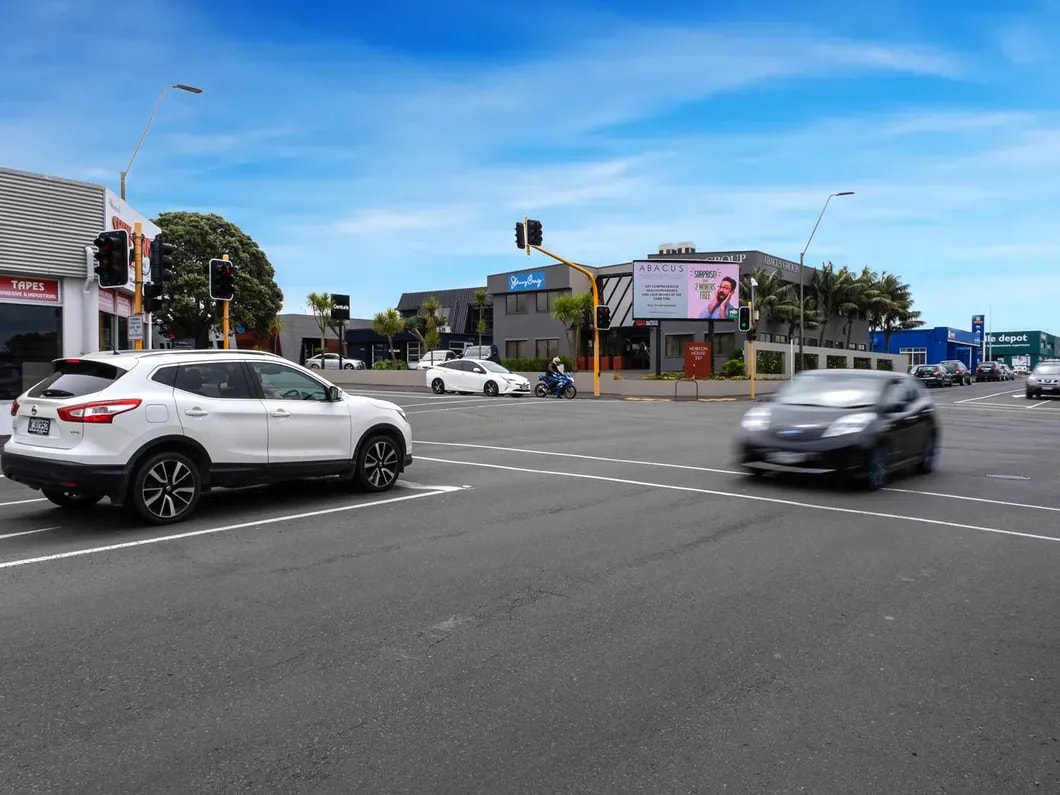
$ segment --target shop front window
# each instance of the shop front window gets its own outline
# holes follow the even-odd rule
[[[99,312],[99,344],[100,350],[126,350],[131,348],[128,338],[128,318],[104,312]]]
[[[54,306],[39,306],[15,304],[4,304],[0,313],[0,400],[11,400],[51,373],[51,361],[61,356],[62,309]]]

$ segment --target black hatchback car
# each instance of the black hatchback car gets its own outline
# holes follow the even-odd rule
[[[953,386],[953,377],[949,370],[942,365],[928,364],[922,364],[913,368],[910,375],[915,378],[927,387],[949,387]]]
[[[971,385],[972,381],[972,374],[968,367],[962,362],[958,360],[945,360],[938,363],[950,373],[951,379],[954,384],[959,386],[964,385]]]
[[[882,488],[891,473],[908,468],[927,474],[934,470],[942,432],[933,401],[927,391],[910,375],[868,370],[818,370],[801,372],[776,392],[772,400],[749,410],[742,419],[736,450],[742,467],[751,474],[794,473],[840,476],[859,480],[871,490]]]

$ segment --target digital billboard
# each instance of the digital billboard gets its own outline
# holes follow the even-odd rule
[[[738,263],[706,261],[649,260],[633,262],[633,319],[654,320],[736,320],[740,303],[739,288],[740,267]]]

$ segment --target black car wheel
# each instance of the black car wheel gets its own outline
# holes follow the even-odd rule
[[[85,494],[61,490],[43,489],[42,493],[47,499],[56,505],[63,508],[79,508],[88,507],[96,504],[102,499],[103,495]]]
[[[433,393],[438,394],[444,394],[445,390],[445,386],[443,380],[440,378],[436,378],[432,381],[431,388]]]
[[[918,467],[918,471],[922,474],[929,474],[935,470],[937,459],[937,438],[935,433],[931,433],[925,441],[924,448],[922,452]]]
[[[201,496],[202,486],[200,473],[195,463],[184,454],[173,451],[167,451],[150,456],[137,468],[132,485],[132,504],[139,515],[151,524],[160,525],[180,522],[193,512]]]
[[[392,437],[385,435],[376,435],[367,440],[361,449],[357,462],[356,479],[358,487],[368,492],[381,492],[390,489],[399,477],[401,466],[400,450]]]
[[[864,477],[865,487],[871,491],[879,490],[887,483],[888,451],[882,446],[877,446],[869,454]]]
[[[491,380],[486,383],[484,388],[484,392],[486,396],[492,397],[496,397],[499,393],[499,388],[496,382]]]

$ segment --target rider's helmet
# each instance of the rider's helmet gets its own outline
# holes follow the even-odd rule
[[[553,358],[552,362],[557,365],[561,363],[561,357],[557,356]]]

